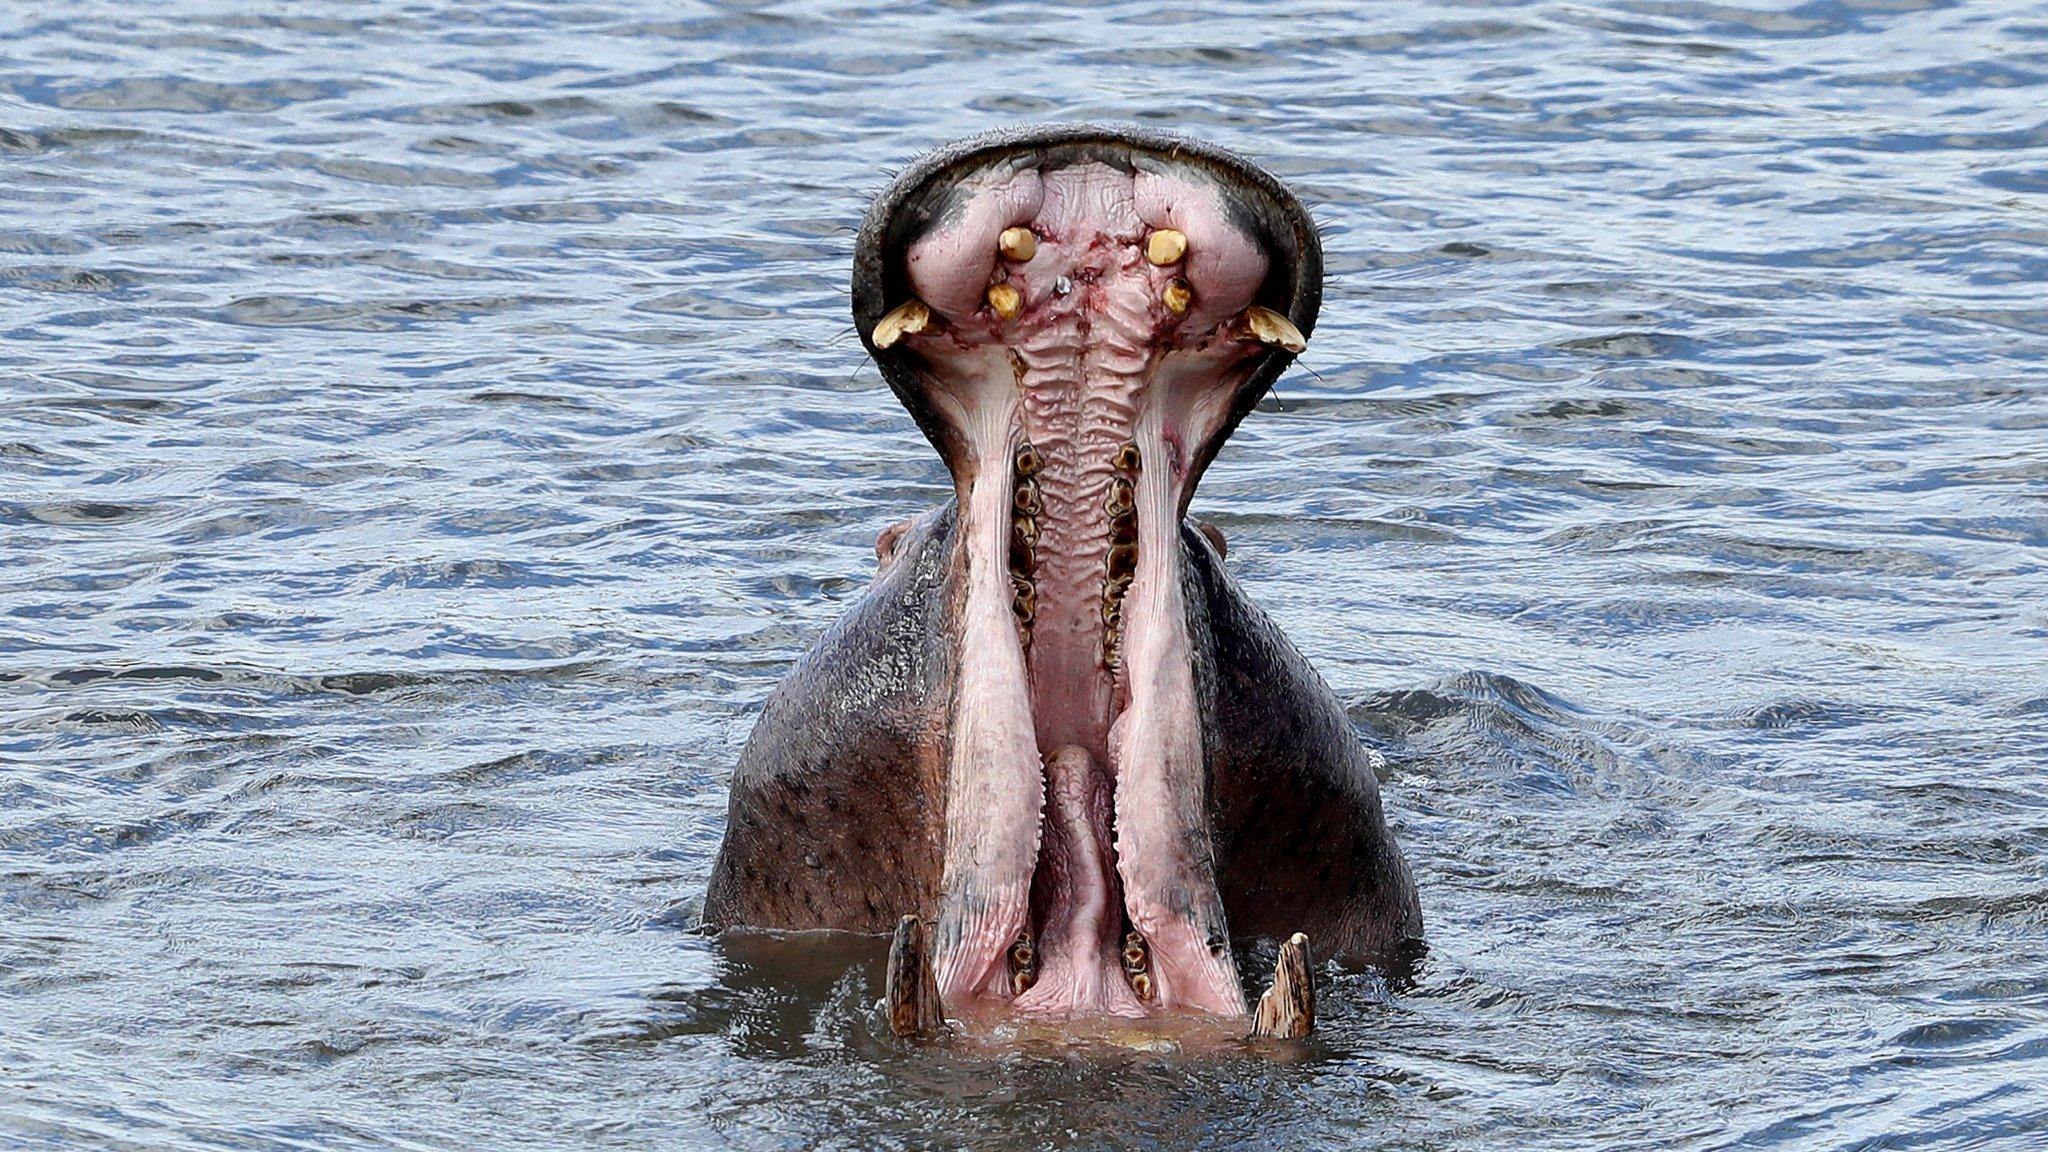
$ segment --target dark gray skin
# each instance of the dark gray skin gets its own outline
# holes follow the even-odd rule
[[[940,898],[951,716],[959,668],[967,563],[955,501],[920,518],[890,546],[873,585],[770,696],[733,776],[726,836],[708,890],[703,919],[713,927],[889,933],[905,912],[933,921]],[[1385,820],[1374,773],[1340,703],[1297,650],[1226,572],[1219,548],[1183,519],[1180,546],[1217,882],[1231,935],[1241,939],[1307,933],[1319,958],[1396,969],[1417,952],[1422,923],[1414,884]],[[889,247],[936,212],[932,181],[942,189],[949,164],[995,147],[1078,147],[1103,137],[1165,149],[1296,202],[1264,173],[1218,149],[1140,131],[1079,126],[996,134],[942,150],[912,166],[871,210],[856,252],[854,306],[857,326],[900,400],[951,464],[957,447],[901,356],[876,348],[870,334],[887,301],[902,295],[901,273],[883,258]],[[1263,298],[1309,333],[1320,298],[1320,249],[1312,225],[1297,207],[1290,217],[1259,216],[1244,223],[1263,237],[1277,268]],[[1192,451],[1195,476],[1291,359],[1275,354],[1258,363],[1234,396],[1221,434]]]
[[[961,559],[953,537],[954,509],[924,516],[903,538],[868,592],[821,639],[770,696],[739,761],[731,786],[726,835],[707,892],[704,920],[712,926],[888,932],[906,910],[930,917],[939,891],[950,684],[958,657],[957,630],[948,624],[960,604]]]
[[[733,775],[726,837],[707,894],[705,921],[712,926],[888,932],[903,911],[932,919],[939,890],[949,676],[957,660],[957,632],[946,624],[961,603],[961,561],[951,504],[914,525],[872,588],[773,692]],[[1272,621],[1245,596],[1203,534],[1184,524],[1183,533],[1219,880],[1233,935],[1278,938],[1305,931],[1322,954],[1353,965],[1396,967],[1421,938],[1421,917],[1413,883],[1385,822],[1375,775],[1339,701]]]

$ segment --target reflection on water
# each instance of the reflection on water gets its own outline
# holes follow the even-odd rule
[[[177,0],[38,10],[0,47],[0,359],[0,1144],[37,1148],[847,1147],[2024,1148],[2048,1122],[2048,802],[2038,781],[2048,719],[2048,199],[2048,5],[1866,0],[1315,5],[884,7],[305,3],[270,10]],[[1136,119],[1242,148],[1289,179],[1323,223],[1332,280],[1313,346],[1210,474],[1197,506],[1232,537],[1232,566],[1350,703],[1422,887],[1432,951],[1410,984],[1334,976],[1318,1042],[1288,1057],[1026,1044],[1005,1052],[906,1050],[878,1028],[879,943],[714,941],[689,929],[722,824],[725,774],[775,677],[864,586],[878,529],[943,497],[943,473],[863,358],[844,313],[853,224],[889,172],[928,145],[1006,122]]]

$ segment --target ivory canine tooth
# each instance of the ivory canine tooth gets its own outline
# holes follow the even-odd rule
[[[912,299],[891,310],[874,327],[871,339],[877,349],[887,349],[893,346],[905,335],[913,335],[923,332],[929,324],[931,315],[928,306],[920,300]]]
[[[1022,294],[1016,287],[1006,282],[993,284],[989,287],[986,294],[987,301],[992,310],[1003,320],[1012,320],[1020,313],[1022,306]]]
[[[1031,260],[1036,253],[1037,243],[1035,234],[1028,228],[1018,226],[1008,228],[1001,232],[998,238],[998,248],[1001,255],[1010,261],[1023,262]]]
[[[1298,354],[1304,350],[1306,345],[1305,338],[1298,328],[1286,317],[1268,308],[1255,305],[1246,309],[1243,317],[1245,330],[1251,337],[1262,343],[1279,347],[1289,352]]]
[[[1193,290],[1186,280],[1175,276],[1162,291],[1162,301],[1169,311],[1176,315],[1185,314],[1193,302]]]
[[[1188,244],[1186,235],[1176,229],[1158,229],[1149,235],[1146,245],[1146,258],[1153,266],[1165,266],[1180,261],[1186,252]]]
[[[930,1039],[940,1035],[946,1023],[931,961],[930,941],[922,924],[915,915],[905,915],[899,919],[889,952],[885,979],[888,1017],[892,1032],[899,1037]]]
[[[1305,934],[1297,932],[1281,947],[1276,963],[1273,983],[1257,1002],[1252,1029],[1252,1036],[1281,1039],[1301,1039],[1311,1034],[1315,1026],[1316,1003],[1315,984],[1308,939]]]

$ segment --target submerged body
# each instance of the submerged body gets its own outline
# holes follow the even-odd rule
[[[705,906],[713,925],[888,932],[905,913],[931,923],[935,991],[952,1015],[1129,1016],[1188,1011],[1233,1018],[1246,1012],[1230,939],[1307,932],[1323,955],[1382,965],[1421,934],[1415,890],[1385,822],[1370,765],[1330,691],[1224,571],[1220,537],[1185,520],[1194,485],[1224,439],[1302,346],[1320,300],[1320,257],[1313,227],[1292,195],[1243,160],[1189,143],[1121,130],[1058,128],[973,140],[914,165],[871,210],[855,259],[855,320],[886,377],[953,470],[957,500],[883,537],[877,583],[771,697],[735,774],[727,833]]]

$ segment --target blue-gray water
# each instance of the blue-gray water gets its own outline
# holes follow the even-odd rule
[[[2040,1149],[2048,1111],[2048,3],[1891,1],[1033,6],[162,2],[14,6],[0,54],[0,1146],[61,1149],[1146,1147]],[[846,287],[853,224],[894,167],[944,139],[1015,121],[1082,118],[1162,124],[1245,150],[1290,180],[1325,227],[1331,289],[1311,349],[1213,470],[1196,507],[1231,535],[1233,569],[1325,674],[1387,762],[1387,800],[1421,887],[1432,950],[1413,987],[1333,980],[1322,1042],[1300,1059],[907,1051],[876,1032],[874,942],[763,956],[688,931],[722,825],[725,778],[766,692],[868,578],[876,530],[944,495],[942,472],[850,337]]]

